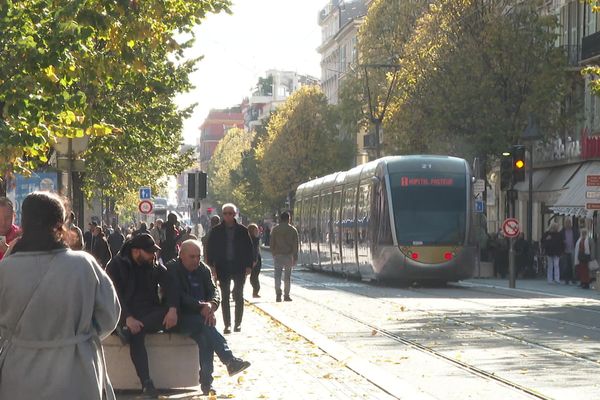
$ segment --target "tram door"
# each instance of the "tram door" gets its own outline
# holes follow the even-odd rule
[[[309,265],[309,260],[310,248],[308,238],[308,210],[304,208],[307,203],[309,206],[309,202],[305,202],[304,199],[298,199],[295,204],[296,210],[294,215],[297,219],[298,225],[298,230],[300,242],[299,251],[299,263],[302,265]]]
[[[310,259],[309,264],[315,267],[319,267],[318,240],[318,231],[317,227],[318,223],[318,217],[319,197],[320,196],[316,195],[312,197],[310,209],[309,224],[310,253]]]
[[[332,200],[331,213],[331,249],[332,247],[331,257],[332,269],[337,272],[341,272],[342,268],[342,254],[341,231],[341,208],[342,194],[341,190],[336,190],[333,194]]]
[[[332,193],[331,195],[331,189],[327,189],[322,195],[320,199],[319,222],[318,226],[319,246],[319,257],[321,269],[331,271],[331,246],[330,241],[331,237],[330,232],[330,224],[331,218],[330,213]]]
[[[342,253],[343,271],[348,274],[354,275],[358,275],[358,267],[356,257],[356,222],[355,218],[356,198],[357,187],[346,187],[343,194],[342,223],[342,245],[343,249]]]
[[[369,277],[372,273],[370,246],[370,235],[369,228],[371,205],[371,194],[372,188],[370,184],[366,183],[359,187],[356,222],[357,230],[357,239],[356,237],[359,271],[362,277]]]

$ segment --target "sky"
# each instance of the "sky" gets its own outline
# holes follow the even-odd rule
[[[194,103],[198,103],[192,117],[184,122],[184,141],[189,144],[195,144],[199,133],[199,127],[207,116],[210,109],[231,107],[240,104],[244,97],[248,97],[259,79],[269,69],[290,70],[320,78],[320,57],[316,49],[321,43],[321,32],[318,23],[318,13],[330,0],[233,0],[232,15],[224,13],[209,16],[195,29],[196,41],[193,48],[188,51],[189,56],[205,56],[197,65],[198,69],[189,77],[196,88],[188,93],[179,95],[175,101],[181,108]]]

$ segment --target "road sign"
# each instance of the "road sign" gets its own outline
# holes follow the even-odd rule
[[[484,201],[482,200],[476,200],[475,203],[475,212],[479,213],[483,213],[484,211]]]
[[[591,210],[600,210],[600,203],[586,203],[586,209]]]
[[[586,199],[600,199],[600,191],[586,191]]]
[[[143,214],[149,214],[151,213],[153,209],[153,205],[151,201],[147,200],[141,200],[138,206],[139,211]]]
[[[473,185],[473,189],[474,193],[483,193],[485,190],[485,181],[482,179],[477,179]]]
[[[139,192],[139,199],[142,200],[147,200],[151,199],[152,196],[151,189],[150,187],[140,187]]]
[[[586,185],[589,186],[600,186],[600,175],[586,175]]]
[[[502,226],[502,230],[505,237],[511,238],[516,237],[519,235],[520,231],[519,226],[519,221],[514,218],[508,218],[503,222]]]

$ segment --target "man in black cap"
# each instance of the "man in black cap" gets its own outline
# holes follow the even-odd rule
[[[142,233],[125,242],[119,253],[112,258],[106,269],[115,286],[122,309],[120,325],[129,339],[130,347],[130,355],[141,383],[143,393],[150,396],[156,396],[157,392],[150,377],[147,352],[145,346],[145,334],[170,329],[177,325],[177,308],[179,300],[177,289],[164,266],[156,263],[156,253],[160,248],[149,233]],[[166,300],[161,304],[158,294],[158,285]]]

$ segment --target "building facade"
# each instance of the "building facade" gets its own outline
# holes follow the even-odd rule
[[[247,130],[255,130],[257,126],[263,125],[264,120],[274,111],[294,92],[304,85],[317,85],[321,82],[316,78],[308,75],[302,75],[292,71],[273,70],[266,71],[264,78],[259,78],[257,86],[249,98],[244,100],[241,107],[244,121],[244,125]]]
[[[219,142],[225,135],[229,129],[236,128],[244,128],[244,117],[241,111],[241,106],[225,109],[215,109],[211,110],[203,123],[200,127],[200,135],[198,139],[198,152],[200,169],[205,172]]]
[[[551,222],[556,220],[562,226],[565,219],[572,219],[574,226],[589,228],[596,238],[599,227],[596,208],[600,209],[600,187],[588,186],[587,176],[592,175],[600,175],[600,100],[590,88],[591,77],[582,75],[581,70],[588,65],[597,64],[600,60],[600,14],[593,12],[589,4],[575,0],[550,0],[546,2],[545,12],[556,15],[560,22],[556,45],[562,48],[568,65],[566,72],[571,75],[571,88],[561,108],[570,110],[578,116],[576,121],[562,132],[557,132],[552,139],[525,141],[529,151],[532,169],[531,178],[532,193],[531,216],[531,236],[533,241],[539,241]],[[506,193],[501,193],[496,178],[495,187],[496,196],[488,196],[488,221],[490,230],[498,230],[502,221],[506,215]],[[524,182],[517,183],[514,188],[517,192],[517,199],[515,203],[515,216],[520,222],[523,231],[528,235],[529,181],[531,174],[527,173]]]
[[[338,104],[340,83],[351,69],[357,67],[358,57],[358,30],[364,21],[370,1],[360,0],[345,1],[341,0],[329,0],[328,4],[319,12],[318,19],[322,34],[322,42],[318,49],[321,56],[321,84],[330,104]],[[365,132],[351,132],[350,134],[356,136],[357,149],[356,164],[361,164],[368,161],[368,155],[364,145]]]

